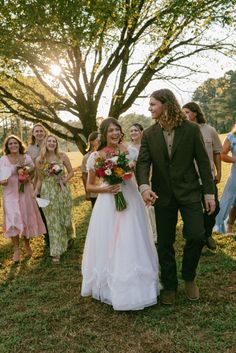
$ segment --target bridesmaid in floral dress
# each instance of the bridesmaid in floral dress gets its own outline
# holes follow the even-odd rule
[[[72,219],[72,207],[73,205],[72,198],[68,182],[74,175],[72,167],[69,159],[65,153],[60,153],[57,138],[52,135],[48,135],[45,140],[45,144],[42,148],[39,156],[36,160],[36,165],[38,176],[38,178],[35,190],[35,196],[39,194],[43,198],[49,200],[49,205],[44,208],[44,214],[46,218],[49,233],[50,247],[50,253],[53,263],[60,263],[60,257],[67,249],[69,239],[75,239],[75,231]],[[67,174],[64,173],[66,168]]]
[[[24,239],[25,245],[25,252],[27,256],[32,256],[32,250],[30,246],[30,237],[37,236],[43,234],[45,231],[45,227],[41,218],[36,201],[33,197],[33,187],[28,177],[23,185],[19,182],[18,169],[26,167],[29,171],[33,171],[34,167],[31,157],[25,154],[25,148],[21,140],[17,136],[11,135],[5,140],[3,148],[5,155],[0,160],[0,167],[1,171],[5,170],[9,171],[10,176],[4,180],[0,180],[0,185],[4,186],[3,193],[4,227],[4,236],[7,238],[11,238],[14,249],[13,261],[17,264],[20,260],[19,238],[21,235]]]

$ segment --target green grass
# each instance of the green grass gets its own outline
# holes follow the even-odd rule
[[[181,278],[176,305],[172,307],[164,307],[159,304],[141,311],[133,312],[116,312],[109,306],[89,298],[80,297],[81,283],[81,273],[80,266],[86,232],[91,211],[90,202],[85,202],[79,172],[77,172],[72,184],[75,204],[75,214],[77,233],[75,247],[63,256],[61,266],[52,265],[47,251],[45,252],[42,238],[32,240],[34,255],[31,259],[22,259],[20,265],[16,266],[11,262],[12,252],[10,241],[0,237],[0,260],[2,264],[0,271],[0,353],[47,353],[185,353],[234,353],[236,344],[236,240],[215,234],[218,247],[216,252],[208,252],[201,258],[198,274],[198,281],[201,291],[201,300],[197,303],[190,303],[185,297]],[[180,272],[183,241],[181,236],[182,226],[179,222],[176,246],[179,274]],[[227,177],[229,170],[224,164],[224,171],[223,180]],[[224,184],[220,183],[220,193]]]

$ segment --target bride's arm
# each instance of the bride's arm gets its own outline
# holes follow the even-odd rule
[[[111,185],[96,185],[96,175],[94,170],[89,170],[88,172],[88,176],[86,185],[86,189],[88,192],[97,193],[111,193],[115,194],[120,191],[120,186],[119,184]]]

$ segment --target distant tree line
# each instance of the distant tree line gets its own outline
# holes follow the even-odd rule
[[[205,113],[208,123],[215,127],[219,133],[224,133],[229,131],[236,122],[236,71],[231,71],[225,72],[224,76],[217,79],[208,79],[201,85],[197,88],[193,95],[193,101],[199,102]]]

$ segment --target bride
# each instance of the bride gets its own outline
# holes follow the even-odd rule
[[[86,239],[82,263],[82,296],[90,296],[105,303],[112,305],[114,310],[138,310],[156,304],[160,289],[158,274],[158,260],[150,225],[141,196],[138,190],[134,176],[123,184],[109,185],[101,180],[101,184],[96,183],[95,164],[96,159],[106,146],[117,152],[126,152],[129,159],[137,160],[137,150],[122,143],[123,132],[117,120],[113,118],[108,118],[103,121],[100,127],[101,138],[99,151],[91,153],[87,163],[88,174],[87,187],[88,192],[95,192],[99,195],[95,204],[91,217]],[[114,195],[121,190],[127,203],[127,208],[122,211],[116,211]]]

